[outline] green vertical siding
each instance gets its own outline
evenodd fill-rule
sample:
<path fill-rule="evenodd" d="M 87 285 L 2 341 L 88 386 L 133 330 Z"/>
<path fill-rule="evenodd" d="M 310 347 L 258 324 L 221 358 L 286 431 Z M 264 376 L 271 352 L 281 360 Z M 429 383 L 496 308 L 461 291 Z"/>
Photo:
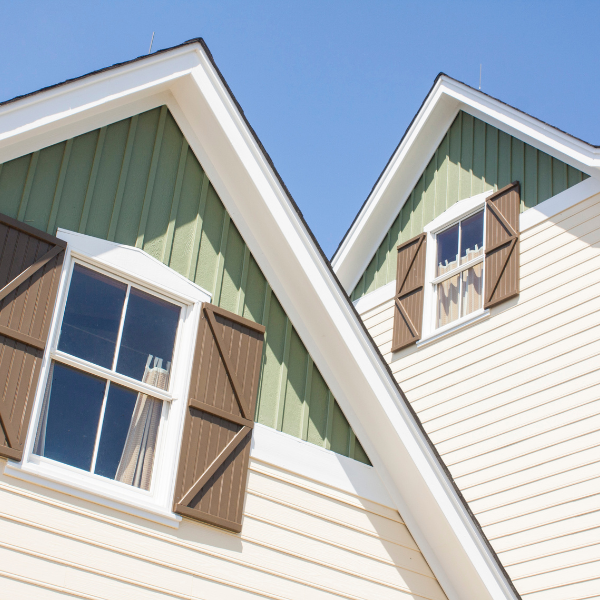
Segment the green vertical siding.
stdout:
<path fill-rule="evenodd" d="M 258 422 L 368 464 L 367 457 L 295 330 L 169 111 L 163 106 L 0 165 L 0 211 L 53 234 L 59 227 L 140 248 L 212 293 L 215 304 L 267 326 L 256 418 Z"/>
<path fill-rule="evenodd" d="M 380 245 L 352 293 L 353 301 L 396 279 L 396 246 L 422 232 L 426 225 L 458 201 L 492 189 L 497 190 L 517 179 L 521 184 L 521 211 L 526 210 L 582 181 L 587 175 L 462 111 L 456 117 Z"/>

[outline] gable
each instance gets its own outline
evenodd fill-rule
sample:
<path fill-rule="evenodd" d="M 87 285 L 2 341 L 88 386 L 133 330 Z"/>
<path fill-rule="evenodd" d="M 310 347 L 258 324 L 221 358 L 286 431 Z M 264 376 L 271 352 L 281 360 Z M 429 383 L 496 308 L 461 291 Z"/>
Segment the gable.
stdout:
<path fill-rule="evenodd" d="M 421 233 L 426 225 L 458 201 L 489 190 L 497 190 L 516 180 L 521 183 L 521 213 L 580 182 L 588 176 L 584 173 L 481 120 L 460 110 L 405 202 L 400 202 L 397 216 L 352 292 L 351 296 L 353 301 L 396 279 L 396 246 Z"/>
<path fill-rule="evenodd" d="M 267 331 L 256 414 L 257 422 L 369 464 L 368 458 L 286 314 L 167 107 L 162 106 L 15 159 L 0 165 L 0 212 L 53 234 L 61 228 L 140 248 L 210 292 L 216 305 L 266 326 Z"/>

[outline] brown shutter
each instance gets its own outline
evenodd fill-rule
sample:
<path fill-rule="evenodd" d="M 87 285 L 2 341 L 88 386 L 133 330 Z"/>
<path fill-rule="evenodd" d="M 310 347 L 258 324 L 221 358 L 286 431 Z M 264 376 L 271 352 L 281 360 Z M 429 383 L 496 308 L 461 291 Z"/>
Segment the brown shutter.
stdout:
<path fill-rule="evenodd" d="M 236 532 L 240 532 L 249 458 L 251 435 L 253 427 L 265 327 L 210 304 L 203 304 L 192 369 L 188 407 L 184 427 L 178 473 L 175 489 L 174 512 Z"/>
<path fill-rule="evenodd" d="M 519 229 L 520 207 L 520 189 L 519 182 L 514 182 L 490 196 L 486 200 L 486 225 L 485 286 L 484 308 L 489 308 L 519 294 Z"/>
<path fill-rule="evenodd" d="M 424 233 L 415 237 L 398 247 L 396 288 L 392 348 L 392 352 L 399 350 L 421 339 L 423 313 L 426 253 L 426 234 Z"/>
<path fill-rule="evenodd" d="M 42 361 L 57 293 L 66 246 L 65 242 L 27 225 L 0 214 L 0 387 L 0 455 L 15 460 L 21 460 Z"/>

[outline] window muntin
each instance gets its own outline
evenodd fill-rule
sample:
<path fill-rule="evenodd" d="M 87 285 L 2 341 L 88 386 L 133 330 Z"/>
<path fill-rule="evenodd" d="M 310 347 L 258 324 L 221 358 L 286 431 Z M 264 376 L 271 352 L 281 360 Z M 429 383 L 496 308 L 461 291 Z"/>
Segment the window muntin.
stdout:
<path fill-rule="evenodd" d="M 179 324 L 182 318 L 182 306 L 94 269 L 74 262 L 56 350 L 51 354 L 51 363 L 33 453 L 138 488 L 149 490 L 164 400 L 154 397 L 168 394 L 171 368 Z"/>
<path fill-rule="evenodd" d="M 436 309 L 435 328 L 443 327 L 482 308 L 483 304 L 483 280 L 484 270 L 483 241 L 484 211 L 480 210 L 445 229 L 436 236 L 437 245 L 435 278 L 433 282 L 435 287 Z"/>

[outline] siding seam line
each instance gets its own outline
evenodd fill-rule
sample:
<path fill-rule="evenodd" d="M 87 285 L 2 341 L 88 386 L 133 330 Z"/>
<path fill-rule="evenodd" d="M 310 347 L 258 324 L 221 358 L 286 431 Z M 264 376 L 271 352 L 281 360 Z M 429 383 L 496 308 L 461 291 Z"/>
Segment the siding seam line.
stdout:
<path fill-rule="evenodd" d="M 186 138 L 183 137 L 174 191 L 172 199 L 171 207 L 163 251 L 162 262 L 167 265 L 170 264 L 175 227 L 176 220 L 179 206 L 188 151 L 188 144 Z"/>
<path fill-rule="evenodd" d="M 38 150 L 31 155 L 27 173 L 26 180 L 19 206 L 17 219 L 20 221 L 24 221 L 31 191 L 39 157 L 40 151 Z"/>
<path fill-rule="evenodd" d="M 244 251 L 242 267 L 242 274 L 240 284 L 240 288 L 238 293 L 238 297 L 237 314 L 243 317 L 245 303 L 245 299 L 250 259 L 250 251 L 248 246 L 244 242 Z"/>
<path fill-rule="evenodd" d="M 122 204 L 132 153 L 135 136 L 138 120 L 138 115 L 134 115 L 131 119 L 128 130 L 123 160 L 121 166 L 117 188 L 113 204 L 113 209 L 111 213 L 111 217 L 107 239 L 114 242 Z"/>
<path fill-rule="evenodd" d="M 208 192 L 208 188 L 210 184 L 208 177 L 204 171 L 203 173 L 203 179 L 196 217 L 196 220 L 192 248 L 187 278 L 190 280 L 195 282 L 196 276 L 197 264 L 200 250 L 202 233 L 203 233 L 203 220 L 206 204 Z"/>
<path fill-rule="evenodd" d="M 145 232 L 153 191 L 158 165 L 159 158 L 163 137 L 167 113 L 167 108 L 165 104 L 161 108 L 151 161 L 150 169 L 141 213 L 137 237 L 135 247 L 143 248 Z"/>
<path fill-rule="evenodd" d="M 282 431 L 286 397 L 288 378 L 288 368 L 290 356 L 292 329 L 292 325 L 290 320 L 286 313 L 286 321 L 284 343 L 284 348 L 280 370 L 279 379 L 277 403 L 275 412 L 276 420 L 274 428 L 279 431 Z"/>
<path fill-rule="evenodd" d="M 312 380 L 314 364 L 310 355 L 307 351 L 306 373 L 305 378 L 305 385 L 301 419 L 301 440 L 308 441 L 308 434 L 310 410 L 310 406 L 312 387 Z"/>
<path fill-rule="evenodd" d="M 62 196 L 63 189 L 71 153 L 73 142 L 73 138 L 70 138 L 66 143 L 62 159 L 54 195 L 47 227 L 46 231 L 54 236 L 54 230 Z"/>
<path fill-rule="evenodd" d="M 229 213 L 224 208 L 220 245 L 216 268 L 213 298 L 213 304 L 220 306 L 220 301 L 221 297 L 223 276 L 225 267 L 225 260 L 229 234 L 229 229 L 231 221 Z"/>
<path fill-rule="evenodd" d="M 100 163 L 107 130 L 107 126 L 104 127 L 100 128 L 93 159 L 92 166 L 87 188 L 78 231 L 85 234 L 92 199 L 94 191 Z"/>

